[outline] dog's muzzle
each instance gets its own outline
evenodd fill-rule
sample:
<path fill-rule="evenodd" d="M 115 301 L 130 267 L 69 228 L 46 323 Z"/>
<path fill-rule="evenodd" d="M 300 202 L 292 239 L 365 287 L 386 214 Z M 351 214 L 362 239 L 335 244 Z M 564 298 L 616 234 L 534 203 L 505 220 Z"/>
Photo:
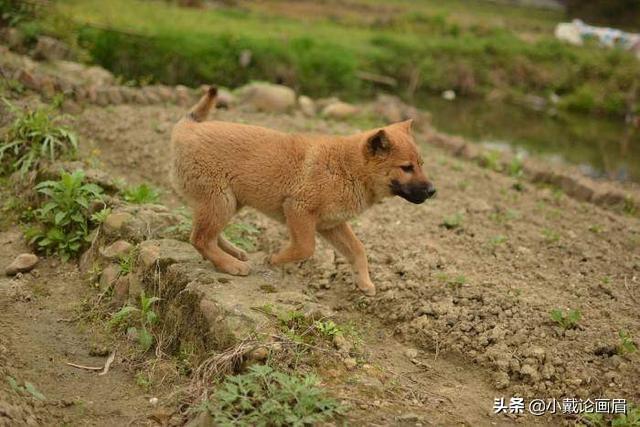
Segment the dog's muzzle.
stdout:
<path fill-rule="evenodd" d="M 397 181 L 393 180 L 390 186 L 393 194 L 401 197 L 415 204 L 421 204 L 427 199 L 432 198 L 436 193 L 436 189 L 430 182 L 422 183 L 417 183 L 401 184 Z"/>

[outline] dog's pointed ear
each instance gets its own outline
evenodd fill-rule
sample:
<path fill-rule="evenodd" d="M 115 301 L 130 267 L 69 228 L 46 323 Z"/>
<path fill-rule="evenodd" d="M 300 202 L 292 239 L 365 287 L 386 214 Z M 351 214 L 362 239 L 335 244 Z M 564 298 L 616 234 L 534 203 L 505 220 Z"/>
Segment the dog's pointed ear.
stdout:
<path fill-rule="evenodd" d="M 388 137 L 386 133 L 382 128 L 374 134 L 368 138 L 366 145 L 367 150 L 368 154 L 374 156 L 378 156 L 386 154 L 391 150 L 391 144 Z"/>
<path fill-rule="evenodd" d="M 406 131 L 407 133 L 411 133 L 413 129 L 413 127 L 414 119 L 409 119 L 402 122 L 401 123 L 401 124 Z"/>

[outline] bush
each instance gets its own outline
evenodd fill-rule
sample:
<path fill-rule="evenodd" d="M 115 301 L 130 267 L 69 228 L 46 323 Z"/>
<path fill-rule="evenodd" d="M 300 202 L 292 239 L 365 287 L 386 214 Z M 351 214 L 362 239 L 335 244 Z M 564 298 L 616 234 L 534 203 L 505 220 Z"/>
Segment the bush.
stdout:
<path fill-rule="evenodd" d="M 35 211 L 35 219 L 40 224 L 27 230 L 27 236 L 30 244 L 36 245 L 37 250 L 42 251 L 48 254 L 56 253 L 65 261 L 76 255 L 91 242 L 89 238 L 90 226 L 90 207 L 91 202 L 102 199 L 103 189 L 96 184 L 84 183 L 84 172 L 79 170 L 70 174 L 63 172 L 59 181 L 48 181 L 42 182 L 35 187 L 39 193 L 45 196 L 46 202 L 43 206 Z"/>
<path fill-rule="evenodd" d="M 216 425 L 223 426 L 259 426 L 314 425 L 319 424 L 343 412 L 344 408 L 317 386 L 317 379 L 312 376 L 298 378 L 275 370 L 269 366 L 253 365 L 247 374 L 228 377 L 215 395 L 215 401 L 208 403 L 208 409 L 214 418 Z"/>
<path fill-rule="evenodd" d="M 23 174 L 37 167 L 40 161 L 45 159 L 53 161 L 65 155 L 75 154 L 77 147 L 77 139 L 74 133 L 68 128 L 57 123 L 63 116 L 54 116 L 54 107 L 45 107 L 32 110 L 21 111 L 5 100 L 5 102 L 17 116 L 0 143 L 0 172 L 4 173 L 18 171 Z"/>

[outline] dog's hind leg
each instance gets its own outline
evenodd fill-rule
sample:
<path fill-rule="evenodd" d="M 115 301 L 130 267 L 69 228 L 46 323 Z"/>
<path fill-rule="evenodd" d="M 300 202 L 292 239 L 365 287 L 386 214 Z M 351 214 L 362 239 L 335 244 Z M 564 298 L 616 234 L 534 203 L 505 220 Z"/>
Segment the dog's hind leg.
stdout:
<path fill-rule="evenodd" d="M 356 276 L 356 283 L 358 288 L 368 296 L 372 296 L 376 294 L 376 289 L 369 276 L 368 263 L 364 246 L 357 237 L 351 228 L 348 223 L 343 223 L 333 228 L 325 230 L 320 230 L 321 235 L 335 247 L 348 261 L 351 264 Z"/>
<path fill-rule="evenodd" d="M 247 261 L 248 257 L 247 253 L 243 250 L 239 248 L 229 241 L 228 241 L 222 234 L 218 236 L 218 245 L 226 252 L 236 258 L 242 261 Z"/>
<path fill-rule="evenodd" d="M 191 235 L 191 243 L 204 257 L 212 262 L 219 271 L 234 275 L 248 275 L 250 270 L 249 265 L 226 252 L 219 244 L 219 236 L 224 227 L 235 212 L 235 201 L 232 195 L 228 194 L 216 194 L 212 198 L 201 200 L 194 210 L 194 218 L 193 227 Z"/>

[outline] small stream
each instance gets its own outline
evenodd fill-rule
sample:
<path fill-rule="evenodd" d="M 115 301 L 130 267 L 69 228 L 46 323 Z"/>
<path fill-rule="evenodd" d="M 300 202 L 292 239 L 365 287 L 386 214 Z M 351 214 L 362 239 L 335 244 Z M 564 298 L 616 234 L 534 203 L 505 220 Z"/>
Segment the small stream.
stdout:
<path fill-rule="evenodd" d="M 477 100 L 459 99 L 448 101 L 435 97 L 422 100 L 421 107 L 431 112 L 433 125 L 438 129 L 447 133 L 458 135 L 492 148 L 505 149 L 542 156 L 559 163 L 566 162 L 577 165 L 587 175 L 594 178 L 607 178 L 622 181 L 640 182 L 640 129 L 627 125 L 621 120 L 615 121 L 590 116 L 569 114 L 552 115 L 502 103 L 493 103 Z"/>

